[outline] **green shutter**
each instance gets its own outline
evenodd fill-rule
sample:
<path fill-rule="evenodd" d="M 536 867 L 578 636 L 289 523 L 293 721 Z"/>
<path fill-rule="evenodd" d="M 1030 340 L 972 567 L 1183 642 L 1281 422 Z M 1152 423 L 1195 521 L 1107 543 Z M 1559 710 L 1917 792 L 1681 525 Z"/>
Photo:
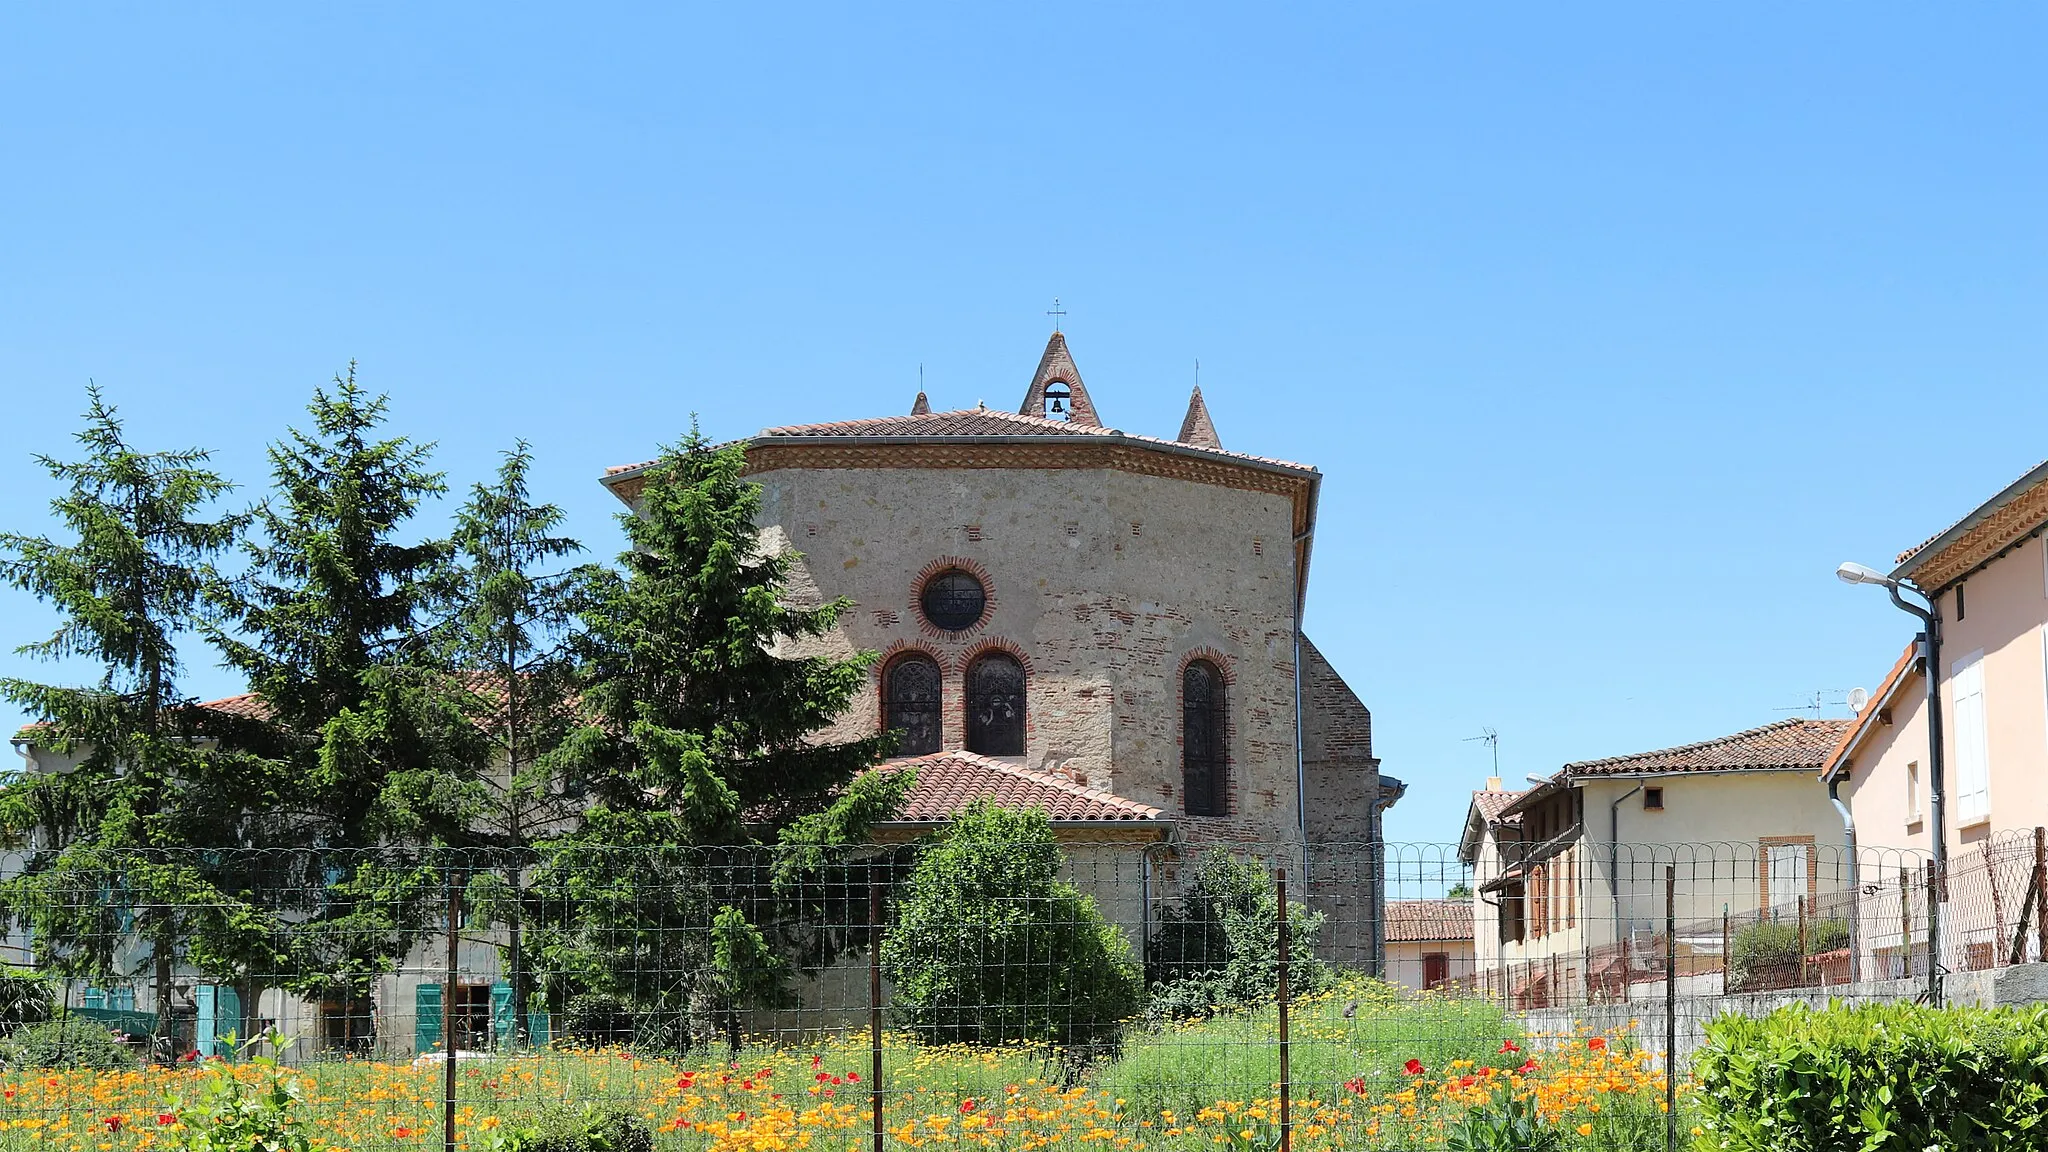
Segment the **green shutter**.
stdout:
<path fill-rule="evenodd" d="M 81 1007 L 89 1009 L 103 1009 L 107 1007 L 107 994 L 105 990 L 95 987 L 88 987 L 83 990 Z"/>
<path fill-rule="evenodd" d="M 527 1013 L 529 1045 L 546 1049 L 551 1043 L 551 1016 L 546 1010 L 534 1010 Z"/>
<path fill-rule="evenodd" d="M 512 988 L 509 982 L 500 980 L 491 987 L 492 1031 L 496 1046 L 500 1048 L 510 1047 L 514 1039 L 515 1017 Z"/>
<path fill-rule="evenodd" d="M 442 1002 L 443 990 L 438 984 L 424 983 L 416 987 L 415 1000 L 416 1013 L 415 1030 L 415 1051 L 422 1054 L 436 1050 L 442 1041 Z"/>

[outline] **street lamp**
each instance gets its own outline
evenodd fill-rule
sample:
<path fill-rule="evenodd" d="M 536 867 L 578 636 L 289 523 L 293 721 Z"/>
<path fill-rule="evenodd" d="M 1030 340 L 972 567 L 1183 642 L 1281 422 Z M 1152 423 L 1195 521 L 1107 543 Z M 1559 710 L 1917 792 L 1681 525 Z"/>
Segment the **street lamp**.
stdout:
<path fill-rule="evenodd" d="M 1839 566 L 1836 574 L 1844 583 L 1881 585 L 1887 589 L 1895 606 L 1920 618 L 1924 628 L 1918 638 L 1923 663 L 1928 721 L 1930 798 L 1935 897 L 1929 916 L 1930 966 L 1929 982 L 1933 1000 L 1939 1003 L 1943 948 L 1940 930 L 1948 898 L 1946 879 L 1947 854 L 1945 808 L 1944 740 L 1939 686 L 1940 624 L 1936 599 L 1920 589 L 1910 589 L 1927 602 L 1925 607 L 1906 601 L 1901 594 L 1904 584 L 1869 567 L 1847 561 Z M 1904 943 L 1910 956 L 1910 941 Z"/>

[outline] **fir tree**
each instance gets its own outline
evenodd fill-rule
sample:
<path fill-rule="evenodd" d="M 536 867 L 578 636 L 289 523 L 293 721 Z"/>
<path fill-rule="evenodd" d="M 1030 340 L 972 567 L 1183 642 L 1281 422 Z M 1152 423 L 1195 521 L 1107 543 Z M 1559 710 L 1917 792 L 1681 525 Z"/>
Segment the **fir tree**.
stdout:
<path fill-rule="evenodd" d="M 248 546 L 250 570 L 225 600 L 233 628 L 213 629 L 212 638 L 229 665 L 241 671 L 270 711 L 261 750 L 279 766 L 286 788 L 261 798 L 242 843 L 254 849 L 285 845 L 303 851 L 271 856 L 243 853 L 251 865 L 245 878 L 255 902 L 277 916 L 275 945 L 285 960 L 286 986 L 307 994 L 331 989 L 357 997 L 430 925 L 427 898 L 441 881 L 426 865 L 424 846 L 463 838 L 477 799 L 469 723 L 444 689 L 447 675 L 426 618 L 451 550 L 446 540 L 403 541 L 399 536 L 424 501 L 445 491 L 441 474 L 428 469 L 432 446 L 400 437 L 378 439 L 388 402 L 359 388 L 354 365 L 312 396 L 312 430 L 294 429 L 269 451 L 274 492 L 255 514 L 262 536 Z"/>
<path fill-rule="evenodd" d="M 538 881 L 560 896 L 545 905 L 558 912 L 545 937 L 545 960 L 564 990 L 582 990 L 621 1004 L 643 1031 L 703 1018 L 688 1005 L 713 985 L 759 1006 L 779 997 L 750 974 L 719 971 L 718 958 L 764 954 L 760 928 L 779 919 L 810 878 L 900 803 L 909 773 L 870 771 L 891 748 L 889 734 L 836 743 L 816 738 L 864 690 L 875 653 L 838 659 L 820 646 L 850 602 L 803 606 L 786 595 L 793 556 L 765 550 L 755 525 L 760 488 L 745 479 L 742 447 L 713 448 L 694 430 L 647 470 L 637 513 L 619 517 L 631 545 L 618 566 L 592 581 L 578 638 L 585 723 L 563 747 L 563 764 L 586 785 L 591 801 L 575 831 L 549 841 Z M 715 955 L 706 955 L 701 932 L 631 932 L 634 924 L 709 926 L 717 920 Z M 656 851 L 617 853 L 615 846 L 647 847 Z M 779 863 L 771 886 L 764 863 Z"/>
<path fill-rule="evenodd" d="M 555 563 L 583 550 L 579 542 L 557 533 L 565 517 L 557 505 L 533 503 L 526 480 L 533 461 L 524 441 L 506 454 L 493 484 L 477 484 L 457 516 L 454 541 L 460 563 L 448 589 L 452 628 L 448 633 L 450 685 L 464 714 L 471 720 L 482 759 L 487 798 L 470 832 L 499 864 L 469 886 L 472 903 L 504 926 L 506 969 L 514 1006 L 512 1043 L 523 1044 L 532 982 L 525 956 L 524 921 L 529 850 L 538 840 L 570 828 L 582 804 L 562 772 L 557 751 L 576 725 L 574 667 L 568 644 L 576 626 L 575 597 L 596 571 L 587 565 L 552 571 Z"/>
<path fill-rule="evenodd" d="M 215 558 L 234 543 L 247 518 L 231 514 L 204 520 L 198 516 L 233 486 L 210 468 L 203 450 L 145 452 L 130 445 L 116 412 L 93 387 L 76 462 L 36 457 L 51 476 L 68 486 L 51 508 L 73 540 L 0 533 L 0 575 L 55 608 L 61 621 L 54 635 L 16 650 L 43 659 L 85 658 L 100 666 L 99 681 L 86 688 L 0 679 L 0 693 L 45 719 L 29 736 L 38 747 L 78 758 L 72 770 L 28 774 L 0 789 L 0 829 L 31 849 L 24 871 L 4 884 L 4 901 L 38 937 L 38 962 L 65 975 L 107 982 L 134 976 L 121 965 L 147 947 L 160 1021 L 166 1018 L 171 968 L 209 921 L 194 910 L 226 905 L 203 859 L 183 848 L 232 834 L 211 799 L 223 780 L 242 774 L 245 759 L 211 749 L 217 721 L 180 694 L 178 642 L 197 622 Z"/>

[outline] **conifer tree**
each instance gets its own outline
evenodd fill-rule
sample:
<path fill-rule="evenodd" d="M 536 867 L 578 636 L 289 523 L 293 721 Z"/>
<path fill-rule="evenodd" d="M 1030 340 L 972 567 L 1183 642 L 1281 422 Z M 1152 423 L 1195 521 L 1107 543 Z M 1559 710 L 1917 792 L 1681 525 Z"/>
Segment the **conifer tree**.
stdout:
<path fill-rule="evenodd" d="M 57 610 L 61 622 L 52 636 L 16 650 L 43 659 L 83 658 L 99 665 L 99 682 L 84 687 L 0 679 L 0 694 L 44 718 L 31 735 L 38 747 L 77 759 L 71 769 L 23 775 L 0 790 L 0 830 L 30 850 L 23 871 L 0 886 L 9 910 L 36 933 L 38 962 L 65 975 L 102 982 L 132 977 L 122 966 L 148 950 L 159 1020 L 166 1020 L 172 967 L 206 924 L 192 909 L 226 904 L 201 858 L 184 849 L 231 835 L 211 797 L 223 781 L 248 767 L 243 758 L 212 749 L 216 720 L 180 694 L 178 641 L 197 623 L 214 559 L 234 543 L 247 519 L 237 515 L 199 517 L 233 486 L 210 468 L 205 450 L 144 451 L 131 446 L 114 408 L 92 387 L 78 461 L 36 457 L 50 475 L 68 486 L 51 508 L 72 539 L 0 533 L 0 575 Z"/>
<path fill-rule="evenodd" d="M 506 970 L 514 1004 L 512 1044 L 524 1044 L 531 977 L 525 954 L 524 921 L 529 850 L 538 841 L 570 828 L 582 804 L 563 775 L 557 750 L 576 725 L 574 666 L 568 643 L 576 627 L 575 598 L 596 572 L 590 565 L 556 569 L 557 563 L 583 549 L 576 540 L 557 534 L 565 515 L 557 505 L 533 503 L 527 480 L 533 459 L 523 440 L 505 455 L 494 482 L 476 484 L 457 518 L 454 538 L 459 564 L 447 591 L 452 628 L 448 635 L 451 688 L 477 739 L 486 799 L 469 832 L 498 865 L 470 885 L 472 902 L 504 927 Z"/>
<path fill-rule="evenodd" d="M 306 994 L 331 989 L 356 998 L 430 925 L 427 898 L 441 879 L 426 867 L 423 847 L 462 838 L 477 800 L 468 721 L 445 691 L 446 673 L 428 623 L 428 610 L 450 553 L 448 541 L 400 539 L 422 502 L 445 491 L 442 476 L 428 467 L 432 446 L 400 437 L 378 439 L 388 401 L 360 389 L 352 362 L 347 373 L 313 394 L 310 430 L 293 429 L 269 450 L 274 491 L 255 514 L 261 537 L 248 545 L 250 569 L 224 601 L 233 627 L 215 628 L 211 636 L 227 663 L 242 672 L 269 711 L 262 751 L 278 764 L 289 790 L 263 799 L 242 841 L 251 848 L 290 847 L 300 852 L 243 856 L 254 863 L 245 879 L 260 907 L 290 916 L 278 921 L 287 987 Z M 243 1003 L 252 1011 L 254 987 Z"/>
<path fill-rule="evenodd" d="M 781 897 L 896 808 L 911 780 L 906 772 L 870 772 L 893 746 L 890 734 L 834 743 L 816 736 L 863 691 L 875 653 L 835 658 L 820 645 L 850 602 L 798 605 L 787 594 L 793 555 L 765 550 L 755 523 L 760 487 L 744 479 L 744 449 L 712 446 L 695 429 L 647 469 L 637 511 L 619 517 L 632 548 L 591 584 L 577 642 L 586 722 L 563 747 L 563 764 L 586 785 L 591 802 L 573 832 L 549 841 L 539 881 L 566 897 L 546 905 L 563 912 L 546 933 L 546 963 L 567 985 L 617 1000 L 643 1028 L 682 1022 L 706 978 L 761 1005 L 777 997 L 748 974 L 716 971 L 718 956 L 762 955 L 761 925 L 778 917 L 772 888 L 752 873 L 759 862 L 776 860 Z M 708 927 L 717 919 L 717 956 L 704 954 L 707 935 L 694 931 L 631 932 L 632 924 Z M 641 846 L 656 850 L 615 854 L 613 846 Z"/>

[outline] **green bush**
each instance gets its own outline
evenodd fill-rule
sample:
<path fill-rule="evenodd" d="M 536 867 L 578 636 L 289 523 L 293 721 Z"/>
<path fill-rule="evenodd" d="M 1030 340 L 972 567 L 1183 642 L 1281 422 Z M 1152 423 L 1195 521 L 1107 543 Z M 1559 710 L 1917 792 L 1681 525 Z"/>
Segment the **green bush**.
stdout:
<path fill-rule="evenodd" d="M 1699 1105 L 1709 1145 L 1732 1152 L 1830 1152 L 1842 1148 L 1873 1152 L 1922 1152 L 1927 1149 L 2036 1150 L 2048 1142 L 2048 1009 L 1937 1009 L 1903 1002 L 1814 1009 L 1798 1004 L 1757 1019 L 1725 1015 L 1708 1026 L 1708 1043 L 1695 1060 Z"/>
<path fill-rule="evenodd" d="M 1011 811 L 981 803 L 966 810 L 922 856 L 906 884 L 896 925 L 885 935 L 880 961 L 894 988 L 894 1005 L 912 1031 L 928 1042 L 1092 1044 L 1112 1040 L 1140 1003 L 1139 973 L 1126 938 L 1101 916 L 1093 901 L 1057 877 L 1064 861 L 1047 816 L 1043 811 Z"/>
<path fill-rule="evenodd" d="M 1236 857 L 1221 848 L 1199 858 L 1188 871 L 1180 901 L 1163 909 L 1148 952 L 1147 979 L 1152 989 L 1147 1015 L 1155 1020 L 1206 1017 L 1221 1009 L 1250 1007 L 1273 1002 L 1277 994 L 1278 900 L 1271 875 L 1258 859 Z M 1314 954 L 1324 916 L 1289 900 L 1290 958 L 1290 994 L 1304 999 L 1324 990 L 1332 980 L 1332 968 Z"/>
<path fill-rule="evenodd" d="M 537 1124 L 519 1134 L 514 1145 L 519 1152 L 653 1152 L 653 1132 L 641 1118 L 624 1109 L 598 1109 L 587 1105 L 579 1109 L 563 1105 L 553 1105 L 543 1111 Z"/>
<path fill-rule="evenodd" d="M 50 1068 L 115 1069 L 136 1065 L 137 1057 L 111 1034 L 104 1023 L 81 1017 L 66 1017 L 24 1027 L 0 1044 L 0 1057 L 14 1068 Z"/>
<path fill-rule="evenodd" d="M 1802 956 L 1799 925 L 1790 921 L 1764 921 L 1746 926 L 1735 933 L 1730 944 L 1730 989 L 1737 990 L 1748 987 L 1785 987 L 1801 982 L 1804 957 L 1819 955 L 1847 947 L 1849 942 L 1849 927 L 1844 919 L 1822 919 L 1807 922 L 1804 956 Z"/>

